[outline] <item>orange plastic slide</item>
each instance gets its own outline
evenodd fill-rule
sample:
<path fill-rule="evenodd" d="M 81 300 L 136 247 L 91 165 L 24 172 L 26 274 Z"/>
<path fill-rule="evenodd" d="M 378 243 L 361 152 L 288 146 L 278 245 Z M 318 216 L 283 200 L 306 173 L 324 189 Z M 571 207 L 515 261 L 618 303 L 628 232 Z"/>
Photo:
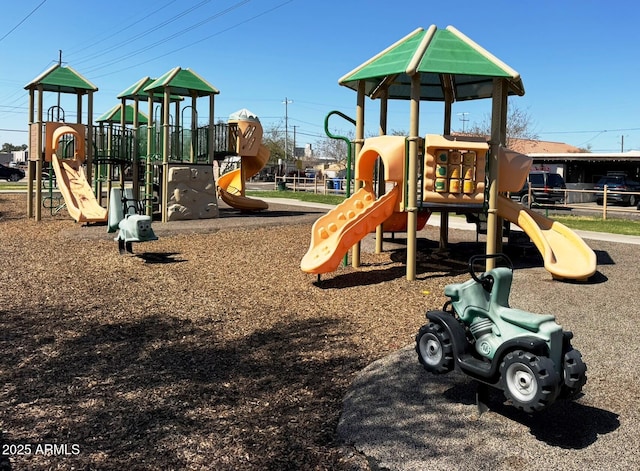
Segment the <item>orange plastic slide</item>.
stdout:
<path fill-rule="evenodd" d="M 107 209 L 102 207 L 98 202 L 86 178 L 82 165 L 85 159 L 85 137 L 86 129 L 84 125 L 67 123 L 47 122 L 46 126 L 45 149 L 45 158 L 52 161 L 59 189 L 64 199 L 68 213 L 78 223 L 91 222 L 107 222 Z M 60 139 L 65 135 L 73 137 L 75 149 L 74 157 L 67 159 L 59 159 L 56 154 Z"/>
<path fill-rule="evenodd" d="M 80 161 L 76 159 L 60 159 L 53 153 L 52 160 L 54 169 L 59 189 L 64 199 L 68 213 L 75 221 L 80 223 L 89 222 L 102 222 L 107 221 L 107 209 L 102 207 L 98 202 L 86 178 Z"/>
<path fill-rule="evenodd" d="M 264 201 L 253 198 L 246 197 L 244 194 L 244 181 L 259 172 L 265 165 L 269 159 L 270 153 L 266 146 L 261 144 L 256 156 L 241 156 L 241 168 L 235 170 L 227 173 L 219 177 L 217 182 L 219 195 L 224 202 L 233 208 L 245 211 L 253 211 L 268 209 L 268 203 Z"/>
<path fill-rule="evenodd" d="M 367 139 L 356 160 L 355 178 L 364 182 L 364 186 L 339 205 L 317 220 L 313 225 L 310 246 L 300 265 L 302 270 L 308 273 L 320 274 L 335 271 L 339 265 L 340 261 L 350 248 L 385 221 L 393 223 L 386 230 L 398 230 L 402 225 L 406 231 L 406 215 L 400 213 L 402 184 L 404 177 L 404 163 L 406 140 L 401 136 L 381 136 Z M 391 184 L 387 193 L 377 199 L 373 188 L 374 166 L 379 155 L 384 163 L 384 179 Z M 399 218 L 390 219 L 393 214 L 400 214 Z M 422 218 L 425 223 L 428 216 Z"/>
<path fill-rule="evenodd" d="M 392 215 L 396 206 L 399 193 L 399 186 L 395 186 L 377 201 L 372 185 L 369 183 L 364 187 L 360 189 L 349 198 L 320 218 L 313 224 L 310 248 L 301 261 L 301 269 L 308 273 L 320 274 L 335 271 L 340 263 L 342 258 L 352 246 Z"/>
<path fill-rule="evenodd" d="M 574 232 L 562 224 L 547 218 L 503 196 L 498 196 L 498 215 L 508 220 L 522 228 L 536 246 L 543 258 L 545 269 L 551 273 L 555 279 L 568 279 L 584 281 L 596 272 L 596 256 L 592 249 Z"/>

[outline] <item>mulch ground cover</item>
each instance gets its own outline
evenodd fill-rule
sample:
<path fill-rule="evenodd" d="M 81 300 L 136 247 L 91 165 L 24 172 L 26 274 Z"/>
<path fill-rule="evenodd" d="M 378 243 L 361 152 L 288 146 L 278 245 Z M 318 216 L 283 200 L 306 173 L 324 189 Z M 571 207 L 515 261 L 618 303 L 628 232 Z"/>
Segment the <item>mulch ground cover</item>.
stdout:
<path fill-rule="evenodd" d="M 25 194 L 0 194 L 0 446 L 0 470 L 146 470 L 150 469 L 283 470 L 369 470 L 378 466 L 339 439 L 336 431 L 346 393 L 363 368 L 411 344 L 427 310 L 442 307 L 444 285 L 468 279 L 467 257 L 483 250 L 472 231 L 450 231 L 451 251 L 438 251 L 439 229 L 427 226 L 418 239 L 417 281 L 406 281 L 403 239 L 387 240 L 382 254 L 373 253 L 370 241 L 363 244 L 361 268 L 344 267 L 321 278 L 301 272 L 298 265 L 308 246 L 312 224 L 323 211 L 275 205 L 260 215 L 244 215 L 223 207 L 219 219 L 153 225 L 159 241 L 133 245 L 134 254 L 122 256 L 105 226 L 79 227 L 62 211 L 53 215 L 44 209 L 42 222 L 27 219 Z M 615 265 L 599 250 L 600 280 L 595 285 L 555 284 L 543 269 L 519 270 L 514 286 L 519 308 L 534 310 L 547 307 L 575 331 L 576 341 L 589 367 L 585 405 L 620 416 L 620 441 L 619 457 L 638 445 L 638 424 L 637 337 L 637 299 L 621 299 L 622 293 L 637 293 L 637 275 L 620 272 L 626 264 L 637 262 L 637 250 L 620 257 L 612 243 L 610 253 L 616 253 Z M 539 255 L 532 251 L 517 258 L 517 269 L 540 267 Z M 502 470 L 536 465 L 526 454 Z M 579 445 L 588 453 L 590 444 Z"/>
<path fill-rule="evenodd" d="M 429 304 L 442 305 L 442 288 L 449 279 L 451 266 L 432 266 L 419 283 L 406 281 L 403 260 L 394 252 L 363 254 L 361 269 L 344 268 L 320 280 L 299 270 L 299 263 L 308 246 L 311 224 L 322 211 L 304 213 L 300 208 L 273 209 L 271 215 L 245 216 L 223 209 L 221 218 L 181 232 L 179 223 L 153 224 L 160 240 L 134 246 L 134 256 L 121 256 L 106 227 L 78 227 L 63 210 L 53 216 L 43 209 L 41 222 L 26 218 L 26 195 L 0 194 L 0 252 L 3 265 L 0 279 L 0 420 L 2 445 L 16 454 L 3 462 L 14 469 L 338 469 L 368 469 L 365 459 L 334 439 L 342 398 L 356 373 L 366 365 L 411 342 Z M 46 454 L 39 445 L 53 445 Z"/>

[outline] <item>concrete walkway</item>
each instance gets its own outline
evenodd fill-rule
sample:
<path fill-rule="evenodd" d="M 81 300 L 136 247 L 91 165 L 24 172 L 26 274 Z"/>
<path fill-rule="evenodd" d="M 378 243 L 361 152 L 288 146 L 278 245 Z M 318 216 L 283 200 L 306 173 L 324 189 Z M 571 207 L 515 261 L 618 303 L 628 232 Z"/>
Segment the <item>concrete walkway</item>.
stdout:
<path fill-rule="evenodd" d="M 640 245 L 640 236 L 623 235 L 619 234 L 574 230 L 580 237 L 586 240 L 609 241 L 636 245 Z M 290 206 L 310 207 L 327 210 L 333 209 L 336 206 L 327 204 L 307 202 L 302 201 L 291 198 L 259 198 L 267 202 L 275 204 L 283 204 Z M 449 218 L 449 227 L 453 229 L 476 231 L 476 225 L 466 222 L 466 218 L 454 216 Z M 433 217 L 428 220 L 427 225 L 438 227 L 440 226 L 440 217 Z M 512 226 L 515 230 L 522 230 L 513 223 Z M 554 219 L 551 215 L 550 219 Z"/>

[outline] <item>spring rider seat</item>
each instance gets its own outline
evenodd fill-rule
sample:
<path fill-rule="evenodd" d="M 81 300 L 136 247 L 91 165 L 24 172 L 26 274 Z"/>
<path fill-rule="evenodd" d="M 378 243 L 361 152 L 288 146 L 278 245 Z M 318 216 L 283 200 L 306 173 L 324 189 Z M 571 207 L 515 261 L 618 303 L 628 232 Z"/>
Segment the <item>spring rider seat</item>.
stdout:
<path fill-rule="evenodd" d="M 152 220 L 151 216 L 137 214 L 136 211 L 137 206 L 131 194 L 131 189 L 125 189 L 124 194 L 121 188 L 115 187 L 111 189 L 108 219 L 108 232 L 112 233 L 119 229 L 118 236 L 114 239 L 118 244 L 120 254 L 133 253 L 132 246 L 132 242 L 143 242 L 157 240 L 158 238 L 153 231 L 151 226 Z"/>

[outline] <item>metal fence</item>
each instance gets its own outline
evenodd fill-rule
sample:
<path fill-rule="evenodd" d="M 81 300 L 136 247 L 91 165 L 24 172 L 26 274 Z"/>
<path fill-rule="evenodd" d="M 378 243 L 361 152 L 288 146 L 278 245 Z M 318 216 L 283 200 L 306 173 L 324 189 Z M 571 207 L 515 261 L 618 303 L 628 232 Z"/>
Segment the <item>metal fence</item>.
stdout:
<path fill-rule="evenodd" d="M 602 218 L 606 220 L 608 215 L 629 213 L 640 215 L 635 203 L 628 206 L 615 205 L 608 201 L 610 193 L 621 194 L 620 191 L 611 191 L 605 186 L 604 190 L 595 190 L 579 184 L 572 184 L 573 188 L 564 189 L 564 202 L 550 205 L 541 205 L 534 203 L 530 206 L 535 209 L 549 209 L 582 211 L 592 213 L 600 213 Z M 324 177 L 310 178 L 294 176 L 275 177 L 274 189 L 310 192 L 317 194 L 323 194 L 346 195 L 346 178 L 328 178 Z M 635 201 L 640 201 L 640 192 L 624 192 L 624 195 L 634 196 Z M 602 199 L 602 204 L 595 203 L 600 195 Z M 352 180 L 352 191 L 354 185 Z M 528 199 L 531 201 L 531 194 Z"/>
<path fill-rule="evenodd" d="M 638 214 L 638 209 L 637 202 L 640 201 L 640 192 L 634 192 L 614 190 L 610 190 L 605 185 L 603 190 L 571 188 L 564 189 L 565 194 L 563 203 L 554 205 L 555 208 L 581 211 L 598 212 L 602 214 L 602 219 L 606 220 L 609 213 L 631 213 Z M 610 195 L 620 195 L 629 196 L 631 201 L 628 205 L 613 204 L 610 200 Z M 600 199 L 602 203 L 595 203 Z"/>
<path fill-rule="evenodd" d="M 335 178 L 319 177 L 313 178 L 301 177 L 295 176 L 281 176 L 275 177 L 275 182 L 274 189 L 279 190 L 288 190 L 310 192 L 317 194 L 325 194 L 346 195 L 347 180 L 343 178 Z M 353 190 L 353 179 L 351 187 Z"/>

